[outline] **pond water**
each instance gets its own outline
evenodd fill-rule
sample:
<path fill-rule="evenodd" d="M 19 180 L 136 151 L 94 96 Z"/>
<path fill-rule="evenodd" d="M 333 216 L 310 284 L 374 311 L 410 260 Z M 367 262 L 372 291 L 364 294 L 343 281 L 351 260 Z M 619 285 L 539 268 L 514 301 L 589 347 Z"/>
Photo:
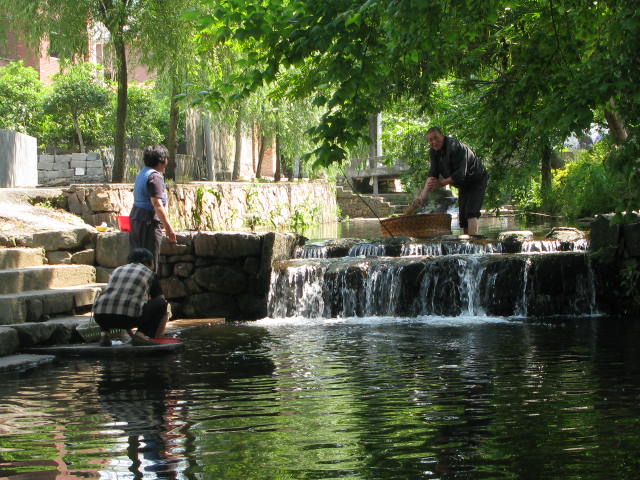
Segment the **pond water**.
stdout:
<path fill-rule="evenodd" d="M 501 231 L 526 229 L 531 231 L 538 237 L 543 237 L 553 226 L 571 226 L 582 229 L 588 229 L 588 227 L 579 225 L 561 218 L 542 215 L 482 215 L 479 220 L 479 226 L 480 234 L 495 238 Z M 356 218 L 335 222 L 331 222 L 313 226 L 305 232 L 305 236 L 313 240 L 321 240 L 337 238 L 360 238 L 369 239 L 383 236 L 382 235 L 379 219 L 375 218 Z M 452 218 L 451 230 L 455 234 L 462 233 L 459 226 L 456 212 L 451 210 Z"/>
<path fill-rule="evenodd" d="M 187 349 L 167 357 L 101 360 L 60 359 L 56 364 L 26 373 L 0 376 L 0 478 L 19 479 L 269 479 L 574 479 L 638 479 L 640 428 L 640 324 L 638 320 L 588 317 L 532 323 L 478 316 L 456 317 L 309 319 L 266 319 L 250 324 L 214 325 L 178 331 Z"/>

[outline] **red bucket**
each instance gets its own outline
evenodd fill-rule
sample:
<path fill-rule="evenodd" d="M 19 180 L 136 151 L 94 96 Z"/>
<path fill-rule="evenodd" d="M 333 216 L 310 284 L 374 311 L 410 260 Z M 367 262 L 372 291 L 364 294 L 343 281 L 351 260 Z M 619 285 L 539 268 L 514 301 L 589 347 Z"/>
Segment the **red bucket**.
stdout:
<path fill-rule="evenodd" d="M 177 338 L 164 337 L 160 337 L 158 338 L 151 338 L 152 341 L 161 344 L 174 344 L 179 343 L 180 340 Z"/>
<path fill-rule="evenodd" d="M 116 217 L 117 219 L 118 225 L 121 231 L 130 231 L 130 220 L 129 216 L 118 216 Z"/>

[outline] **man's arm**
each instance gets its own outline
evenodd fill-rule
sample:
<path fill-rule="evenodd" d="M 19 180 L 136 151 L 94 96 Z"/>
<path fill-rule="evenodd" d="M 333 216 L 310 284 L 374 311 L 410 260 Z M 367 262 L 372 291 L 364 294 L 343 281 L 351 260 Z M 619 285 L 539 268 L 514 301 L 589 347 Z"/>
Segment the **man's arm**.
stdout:
<path fill-rule="evenodd" d="M 167 213 L 162 203 L 161 198 L 157 197 L 150 197 L 151 202 L 157 215 L 164 227 L 166 235 L 170 242 L 176 243 L 176 235 L 168 219 Z"/>

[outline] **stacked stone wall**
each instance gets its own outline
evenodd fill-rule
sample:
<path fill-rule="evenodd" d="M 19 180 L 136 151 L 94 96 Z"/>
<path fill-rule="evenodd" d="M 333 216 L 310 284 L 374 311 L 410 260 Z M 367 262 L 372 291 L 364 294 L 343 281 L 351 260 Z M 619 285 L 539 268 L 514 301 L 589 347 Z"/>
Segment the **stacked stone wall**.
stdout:
<path fill-rule="evenodd" d="M 294 234 L 230 232 L 180 232 L 177 237 L 177 244 L 172 244 L 165 240 L 161 247 L 160 264 L 157 270 L 165 296 L 171 302 L 175 316 L 193 318 L 222 317 L 230 319 L 256 319 L 266 316 L 271 270 L 274 261 L 291 258 L 296 247 L 302 243 L 302 237 Z M 98 233 L 96 249 L 96 274 L 98 282 L 107 282 L 110 274 L 117 266 L 125 264 L 129 249 L 127 232 Z"/>
<path fill-rule="evenodd" d="M 169 216 L 175 229 L 215 230 L 268 229 L 292 230 L 296 218 L 303 219 L 309 223 L 327 223 L 336 221 L 336 198 L 333 185 L 325 181 L 287 182 L 269 183 L 247 182 L 212 182 L 170 183 L 167 187 L 169 202 Z M 132 184 L 104 184 L 100 185 L 74 185 L 65 190 L 69 211 L 82 217 L 85 222 L 95 226 L 105 222 L 112 227 L 117 227 L 116 216 L 129 214 L 133 203 Z"/>
<path fill-rule="evenodd" d="M 91 152 L 87 153 L 78 153 L 58 155 L 40 155 L 38 158 L 38 184 L 46 186 L 68 185 L 74 183 L 93 183 L 106 181 L 105 171 L 103 163 L 99 152 Z"/>

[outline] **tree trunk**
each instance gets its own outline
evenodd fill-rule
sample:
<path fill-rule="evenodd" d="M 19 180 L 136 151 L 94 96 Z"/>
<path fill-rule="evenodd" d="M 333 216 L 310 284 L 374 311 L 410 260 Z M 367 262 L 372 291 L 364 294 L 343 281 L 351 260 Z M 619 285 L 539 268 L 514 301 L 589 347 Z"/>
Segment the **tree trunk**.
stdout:
<path fill-rule="evenodd" d="M 614 100 L 610 98 L 609 105 L 610 108 L 605 107 L 604 114 L 611 134 L 616 144 L 620 145 L 627 139 L 628 133 L 625 126 L 624 121 L 618 112 Z"/>
<path fill-rule="evenodd" d="M 111 182 L 115 183 L 121 183 L 125 181 L 125 146 L 126 132 L 127 110 L 127 71 L 126 50 L 124 42 L 122 38 L 123 32 L 118 32 L 118 35 L 112 35 L 116 57 L 117 71 L 116 75 L 117 83 L 117 98 L 116 121 L 114 139 L 114 159 Z"/>
<path fill-rule="evenodd" d="M 78 139 L 80 151 L 81 153 L 85 153 L 85 146 L 84 146 L 82 133 L 80 128 L 78 119 L 76 115 L 73 115 L 73 120 L 74 126 Z"/>
<path fill-rule="evenodd" d="M 280 142 L 280 138 L 279 133 L 276 133 L 275 141 L 276 145 L 276 151 L 275 160 L 276 164 L 275 166 L 274 181 L 279 182 L 282 176 L 281 169 L 281 165 Z"/>
<path fill-rule="evenodd" d="M 178 93 L 174 82 L 172 86 L 170 105 L 170 113 L 167 137 L 167 148 L 169 152 L 169 162 L 165 174 L 165 178 L 176 180 L 176 171 L 177 167 L 176 162 L 177 131 L 179 116 L 179 109 L 176 97 Z"/>
<path fill-rule="evenodd" d="M 232 176 L 232 180 L 235 181 L 239 180 L 242 154 L 242 112 L 239 107 L 235 128 L 235 151 L 233 171 Z"/>
<path fill-rule="evenodd" d="M 551 165 L 552 153 L 552 149 L 547 145 L 545 145 L 542 150 L 541 167 L 541 187 L 542 207 L 545 212 L 549 212 L 551 207 L 552 179 Z"/>
<path fill-rule="evenodd" d="M 261 171 L 264 158 L 265 148 L 266 139 L 264 134 L 263 133 L 260 137 L 260 141 L 258 159 L 256 170 L 255 174 L 257 179 L 261 178 Z"/>

